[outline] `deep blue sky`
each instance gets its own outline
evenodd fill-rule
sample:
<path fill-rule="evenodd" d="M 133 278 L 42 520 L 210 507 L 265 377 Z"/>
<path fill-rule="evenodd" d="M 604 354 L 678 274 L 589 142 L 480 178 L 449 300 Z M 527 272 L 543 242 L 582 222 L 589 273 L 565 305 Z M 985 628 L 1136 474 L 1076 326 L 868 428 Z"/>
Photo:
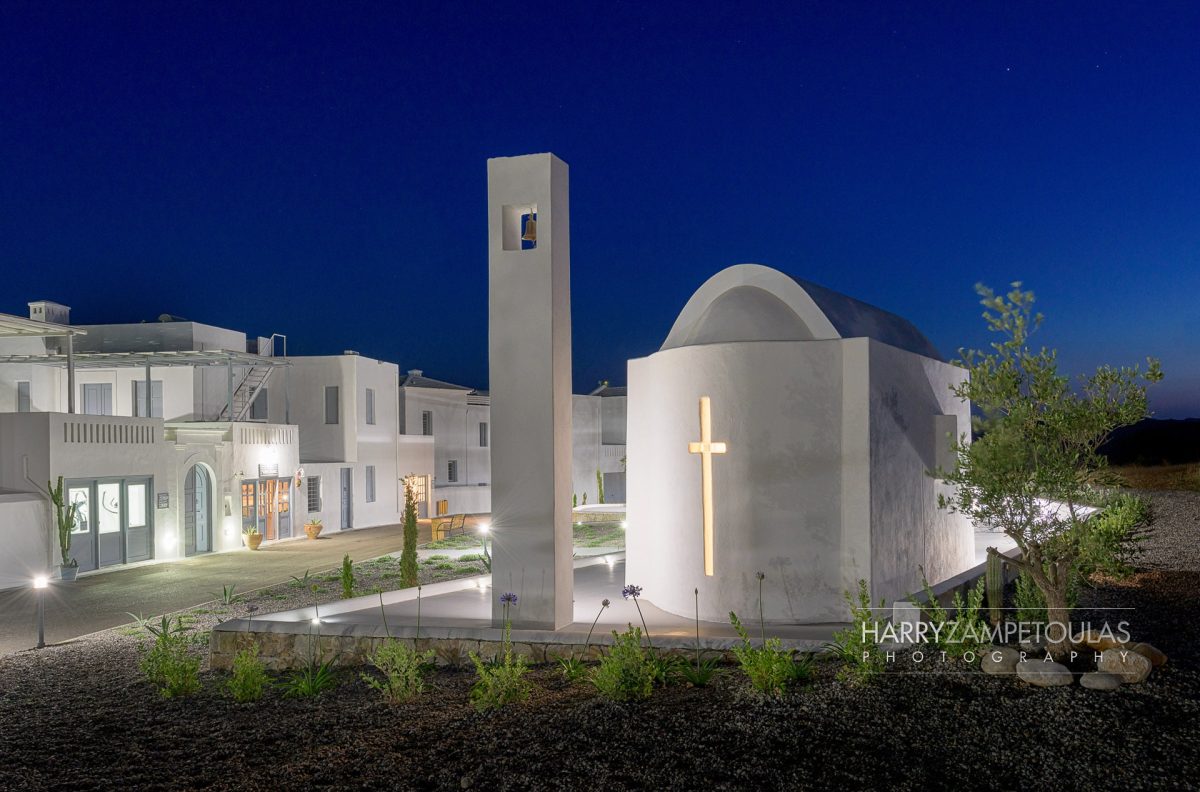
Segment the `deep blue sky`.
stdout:
<path fill-rule="evenodd" d="M 361 352 L 469 385 L 486 386 L 486 158 L 551 150 L 570 164 L 575 387 L 584 391 L 602 377 L 624 382 L 624 360 L 656 350 L 689 294 L 713 272 L 737 262 L 766 263 L 913 319 L 945 353 L 986 342 L 972 284 L 1025 280 L 1048 317 L 1043 336 L 1072 371 L 1159 355 L 1168 378 L 1152 394 L 1160 416 L 1200 415 L 1200 16 L 1194 3 L 1143 10 L 1135 4 L 933 4 L 788 4 L 772 10 L 728 4 L 621 2 L 568 11 L 578 4 L 333 4 L 0 3 L 0 311 L 24 313 L 26 300 L 48 298 L 70 304 L 76 323 L 149 320 L 164 312 L 257 334 L 288 333 L 292 353 Z"/>

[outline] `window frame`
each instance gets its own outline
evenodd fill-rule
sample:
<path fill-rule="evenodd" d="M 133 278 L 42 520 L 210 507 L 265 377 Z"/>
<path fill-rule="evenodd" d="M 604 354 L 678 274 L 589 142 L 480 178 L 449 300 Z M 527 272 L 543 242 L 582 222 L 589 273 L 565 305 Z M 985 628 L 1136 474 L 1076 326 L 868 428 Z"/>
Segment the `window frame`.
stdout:
<path fill-rule="evenodd" d="M 325 425 L 340 425 L 340 419 L 341 415 L 340 406 L 340 386 L 336 385 L 326 385 L 324 391 L 324 421 Z M 331 408 L 332 410 L 332 421 L 331 418 Z"/>
<path fill-rule="evenodd" d="M 323 511 L 322 494 L 322 476 L 309 476 L 306 480 L 306 502 L 307 508 L 310 513 L 319 512 Z M 314 506 L 314 496 L 316 505 Z"/>
<path fill-rule="evenodd" d="M 447 467 L 447 479 L 449 483 L 458 483 L 458 459 L 449 459 Z"/>
<path fill-rule="evenodd" d="M 374 465 L 366 465 L 364 473 L 365 483 L 365 502 L 373 504 L 376 500 L 376 469 Z"/>
<path fill-rule="evenodd" d="M 375 398 L 375 388 L 365 388 L 365 421 L 367 425 L 376 425 Z"/>

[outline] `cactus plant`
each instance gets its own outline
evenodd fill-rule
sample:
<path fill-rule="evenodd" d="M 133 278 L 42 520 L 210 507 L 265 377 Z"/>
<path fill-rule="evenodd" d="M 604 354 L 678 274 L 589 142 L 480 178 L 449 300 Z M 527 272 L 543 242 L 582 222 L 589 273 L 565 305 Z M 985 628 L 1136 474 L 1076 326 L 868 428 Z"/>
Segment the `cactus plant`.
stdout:
<path fill-rule="evenodd" d="M 1002 619 L 1004 580 L 1004 561 L 997 553 L 988 553 L 985 571 L 986 585 L 986 596 L 989 614 L 989 619 L 993 625 L 999 624 Z"/>

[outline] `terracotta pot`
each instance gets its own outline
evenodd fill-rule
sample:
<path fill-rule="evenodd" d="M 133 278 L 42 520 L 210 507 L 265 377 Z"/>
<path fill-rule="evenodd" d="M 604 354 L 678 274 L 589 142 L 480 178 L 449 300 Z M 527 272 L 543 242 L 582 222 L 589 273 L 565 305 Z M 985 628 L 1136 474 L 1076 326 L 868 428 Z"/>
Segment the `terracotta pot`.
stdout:
<path fill-rule="evenodd" d="M 263 535 L 260 533 L 256 533 L 252 534 L 246 534 L 246 545 L 252 550 L 258 550 L 263 540 Z"/>
<path fill-rule="evenodd" d="M 320 534 L 323 528 L 323 524 L 315 524 L 309 523 L 304 525 L 304 529 L 306 534 L 310 540 L 315 540 Z"/>

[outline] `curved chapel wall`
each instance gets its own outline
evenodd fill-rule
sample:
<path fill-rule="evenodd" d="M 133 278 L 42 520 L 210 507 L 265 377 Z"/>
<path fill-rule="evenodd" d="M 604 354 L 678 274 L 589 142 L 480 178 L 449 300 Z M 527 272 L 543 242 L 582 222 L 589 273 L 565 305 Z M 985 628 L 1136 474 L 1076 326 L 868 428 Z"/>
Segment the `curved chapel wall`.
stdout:
<path fill-rule="evenodd" d="M 629 363 L 627 581 L 644 587 L 644 596 L 663 610 L 689 617 L 694 613 L 693 588 L 700 589 L 700 619 L 725 622 L 731 609 L 748 619 L 757 618 L 757 571 L 765 572 L 764 613 L 768 621 L 818 622 L 844 619 L 843 591 L 850 580 L 868 573 L 865 541 L 843 542 L 842 477 L 846 464 L 866 474 L 865 441 L 843 454 L 843 350 L 862 341 L 827 341 L 726 343 L 668 349 Z M 712 440 L 728 442 L 728 452 L 714 458 L 715 576 L 703 575 L 700 457 L 688 452 L 688 443 L 699 439 L 699 397 L 710 396 L 712 407 Z M 865 534 L 867 512 L 849 534 Z"/>

